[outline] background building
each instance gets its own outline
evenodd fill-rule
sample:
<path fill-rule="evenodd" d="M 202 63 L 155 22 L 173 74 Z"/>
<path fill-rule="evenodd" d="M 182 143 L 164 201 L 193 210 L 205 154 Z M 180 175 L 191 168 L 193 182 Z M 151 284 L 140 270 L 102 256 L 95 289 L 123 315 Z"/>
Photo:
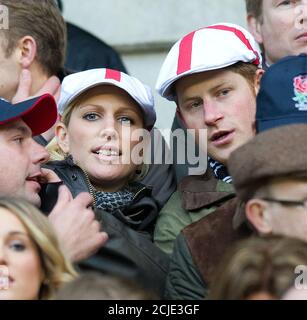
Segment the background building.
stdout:
<path fill-rule="evenodd" d="M 246 26 L 245 19 L 245 4 L 244 0 L 166 0 L 63 0 L 65 19 L 85 29 L 115 48 L 120 54 L 130 74 L 137 77 L 154 89 L 155 81 L 166 54 L 172 45 L 183 35 L 193 30 L 209 24 L 221 22 L 231 22 Z M 155 95 L 158 116 L 157 127 L 162 128 L 170 128 L 175 110 L 175 105 Z"/>

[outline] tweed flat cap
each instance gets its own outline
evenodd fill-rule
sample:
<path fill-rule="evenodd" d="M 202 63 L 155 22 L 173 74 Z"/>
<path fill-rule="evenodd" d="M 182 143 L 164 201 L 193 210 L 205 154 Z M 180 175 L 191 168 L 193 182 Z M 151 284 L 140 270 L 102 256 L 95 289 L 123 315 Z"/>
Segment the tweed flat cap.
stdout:
<path fill-rule="evenodd" d="M 267 179 L 281 177 L 307 177 L 307 124 L 295 124 L 275 128 L 261 133 L 249 142 L 236 150 L 232 153 L 228 162 L 228 169 L 233 179 L 233 183 L 239 198 L 244 201 L 247 200 L 251 190 L 254 190 L 255 186 Z"/>

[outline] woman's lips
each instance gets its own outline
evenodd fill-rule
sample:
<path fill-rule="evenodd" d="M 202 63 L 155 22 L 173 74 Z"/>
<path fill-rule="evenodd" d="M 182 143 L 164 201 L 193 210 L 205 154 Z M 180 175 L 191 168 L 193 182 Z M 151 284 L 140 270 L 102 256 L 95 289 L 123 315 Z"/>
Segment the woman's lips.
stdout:
<path fill-rule="evenodd" d="M 95 154 L 96 158 L 102 161 L 109 162 L 118 161 L 120 157 L 119 155 L 111 155 L 109 156 L 101 154 Z"/>
<path fill-rule="evenodd" d="M 232 142 L 233 139 L 235 134 L 235 130 L 230 130 L 232 131 L 222 131 L 217 133 L 213 135 L 211 139 L 210 139 L 212 144 L 217 147 L 220 147 L 228 144 Z"/>
<path fill-rule="evenodd" d="M 121 156 L 121 154 L 113 153 L 114 154 L 98 153 L 94 152 L 94 157 L 100 161 L 107 163 L 111 163 L 115 164 L 120 162 Z"/>
<path fill-rule="evenodd" d="M 97 147 L 92 150 L 92 152 L 95 156 L 95 157 L 101 161 L 111 163 L 109 162 L 113 162 L 117 161 L 118 162 L 122 155 L 122 153 L 119 149 L 114 146 L 105 146 L 107 145 L 103 146 Z"/>

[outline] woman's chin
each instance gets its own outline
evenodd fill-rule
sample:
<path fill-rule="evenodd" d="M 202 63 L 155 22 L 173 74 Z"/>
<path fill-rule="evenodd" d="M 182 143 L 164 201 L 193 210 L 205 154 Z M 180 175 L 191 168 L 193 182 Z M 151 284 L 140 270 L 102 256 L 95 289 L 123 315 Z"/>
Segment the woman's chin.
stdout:
<path fill-rule="evenodd" d="M 92 175 L 91 174 L 91 179 L 94 183 L 94 184 L 99 186 L 100 183 L 103 187 L 103 184 L 108 183 L 112 183 L 113 181 L 115 185 L 117 182 L 118 181 L 122 181 L 126 179 L 128 180 L 129 175 L 128 174 L 121 171 L 109 169 L 107 172 L 99 173 L 97 173 L 97 172 Z"/>

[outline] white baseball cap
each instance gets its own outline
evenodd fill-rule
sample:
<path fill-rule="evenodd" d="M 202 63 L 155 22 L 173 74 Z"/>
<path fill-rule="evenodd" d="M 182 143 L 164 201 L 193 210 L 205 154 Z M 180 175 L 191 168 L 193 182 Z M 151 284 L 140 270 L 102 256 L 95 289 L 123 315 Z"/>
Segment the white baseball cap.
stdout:
<path fill-rule="evenodd" d="M 238 25 L 227 23 L 219 23 L 199 29 L 188 34 L 179 40 L 172 48 L 167 56 L 161 69 L 157 80 L 156 89 L 162 97 L 164 97 L 171 101 L 177 100 L 172 89 L 172 85 L 179 79 L 188 75 L 202 72 L 224 68 L 232 65 L 240 61 L 248 63 L 252 63 L 259 67 L 263 66 L 262 65 L 261 49 L 251 34 L 246 30 Z"/>
<path fill-rule="evenodd" d="M 105 84 L 113 85 L 125 91 L 136 101 L 143 111 L 145 127 L 150 129 L 154 126 L 156 119 L 156 115 L 154 107 L 154 99 L 150 88 L 142 83 L 137 79 L 122 72 L 110 69 L 102 68 L 100 69 L 93 69 L 72 74 L 64 78 L 62 85 L 60 100 L 58 104 L 58 110 L 61 115 L 70 103 L 83 93 L 94 87 Z"/>

